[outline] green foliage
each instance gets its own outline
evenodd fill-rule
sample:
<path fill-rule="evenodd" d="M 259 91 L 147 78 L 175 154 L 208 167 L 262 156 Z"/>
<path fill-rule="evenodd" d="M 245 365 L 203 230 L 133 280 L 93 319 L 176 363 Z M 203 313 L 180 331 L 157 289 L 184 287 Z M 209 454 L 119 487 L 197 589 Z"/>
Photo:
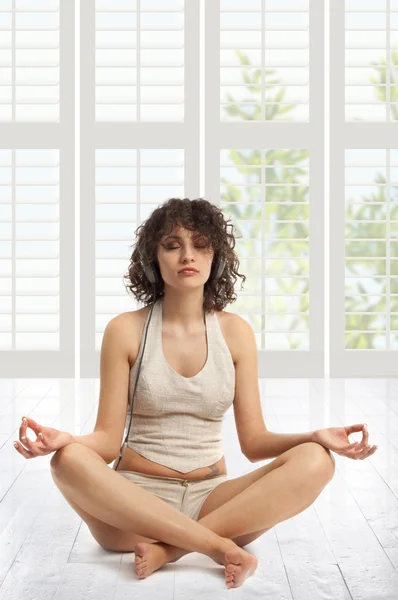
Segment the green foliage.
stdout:
<path fill-rule="evenodd" d="M 391 207 L 390 215 L 385 213 L 386 203 L 386 187 L 379 184 L 386 184 L 386 179 L 382 173 L 376 173 L 374 182 L 379 185 L 376 195 L 371 193 L 361 198 L 361 204 L 355 205 L 346 203 L 346 240 L 355 239 L 355 254 L 361 258 L 354 261 L 348 260 L 346 251 L 346 275 L 359 276 L 369 275 L 369 270 L 374 276 L 369 279 L 367 287 L 358 281 L 354 292 L 350 289 L 350 293 L 364 294 L 362 307 L 358 306 L 358 298 L 346 296 L 346 313 L 352 313 L 346 315 L 346 330 L 359 330 L 347 340 L 347 348 L 377 348 L 378 332 L 384 333 L 390 315 L 386 314 L 386 298 L 380 294 L 386 294 L 386 243 L 379 241 L 361 241 L 360 237 L 377 240 L 386 239 L 386 221 L 393 218 L 392 213 L 395 207 Z M 381 58 L 378 62 L 372 64 L 376 72 L 376 76 L 370 76 L 370 83 L 374 84 L 377 101 L 387 103 L 388 70 L 385 58 Z M 398 67 L 398 51 L 393 49 L 391 53 L 390 116 L 391 120 L 398 120 L 397 106 L 391 103 L 398 101 L 398 88 L 394 76 L 394 67 Z M 380 206 L 368 204 L 370 202 L 382 203 L 384 211 L 380 212 Z M 381 327 L 376 325 L 380 320 L 384 316 Z M 369 223 L 360 223 L 361 219 Z M 350 245 L 350 256 L 352 256 L 352 250 Z M 362 315 L 358 310 L 363 310 Z"/>
<path fill-rule="evenodd" d="M 256 203 L 258 189 L 262 182 L 261 175 L 261 151 L 255 149 L 250 151 L 233 149 L 228 152 L 229 160 L 235 165 L 238 173 L 244 176 L 245 184 L 244 188 L 231 184 L 223 177 L 221 181 L 226 187 L 221 199 L 228 204 L 224 208 L 224 212 L 236 221 L 237 234 L 259 240 L 274 240 L 272 246 L 272 257 L 282 256 L 287 258 L 273 260 L 264 275 L 274 279 L 276 288 L 274 297 L 269 296 L 268 301 L 272 306 L 272 313 L 279 317 L 288 311 L 289 296 L 298 293 L 298 309 L 302 315 L 286 315 L 284 329 L 290 336 L 288 340 L 291 349 L 306 348 L 296 331 L 308 330 L 309 307 L 308 302 L 308 240 L 309 236 L 308 225 L 308 186 L 301 183 L 308 175 L 308 168 L 305 164 L 308 160 L 308 151 L 304 149 L 279 149 L 266 151 L 263 155 L 264 165 L 266 169 L 266 183 L 276 187 L 266 187 L 266 196 L 265 201 L 266 215 L 262 214 L 261 203 Z M 247 100 L 253 102 L 249 106 L 240 104 L 228 93 L 227 98 L 231 104 L 223 108 L 227 114 L 235 119 L 249 121 L 262 119 L 260 102 L 253 97 L 262 93 L 261 69 L 254 69 L 250 74 L 247 69 L 242 69 L 242 79 L 251 95 Z M 267 95 L 265 99 L 265 120 L 281 120 L 280 116 L 293 110 L 295 105 L 279 105 L 283 100 L 286 90 L 277 78 L 271 78 L 276 72 L 272 70 L 265 70 L 265 76 Z M 257 263 L 248 255 L 245 272 L 262 283 L 263 275 L 256 273 Z M 243 67 L 250 66 L 249 58 L 239 49 L 237 54 Z M 263 332 L 266 328 L 263 316 L 260 323 L 254 318 L 253 326 Z M 245 246 L 250 245 L 250 240 L 245 240 Z M 303 238 L 297 242 L 290 238 Z M 302 276 L 296 280 L 292 275 Z M 272 91 L 276 86 L 280 87 L 273 93 Z M 265 305 L 261 312 L 265 315 Z M 289 275 L 285 276 L 287 267 Z M 265 346 L 263 338 L 261 347 Z"/>
<path fill-rule="evenodd" d="M 372 62 L 373 67 L 377 75 L 369 77 L 370 83 L 374 83 L 377 100 L 383 103 L 387 103 L 387 89 L 389 84 L 390 95 L 390 102 L 388 108 L 390 111 L 390 117 L 392 121 L 398 121 L 398 105 L 393 103 L 398 103 L 398 83 L 395 78 L 394 71 L 398 72 L 398 49 L 391 49 L 390 76 L 390 85 L 388 82 L 388 71 L 386 61 L 384 57 L 380 58 L 378 62 Z"/>
<path fill-rule="evenodd" d="M 221 195 L 225 213 L 235 221 L 238 235 L 244 237 L 245 272 L 253 282 L 259 282 L 256 290 L 264 290 L 264 275 L 272 279 L 276 289 L 262 298 L 261 317 L 252 319 L 254 328 L 264 333 L 271 312 L 281 320 L 285 313 L 283 330 L 289 335 L 286 341 L 291 349 L 308 349 L 304 341 L 294 332 L 308 330 L 309 308 L 308 282 L 309 272 L 309 221 L 308 186 L 303 184 L 308 176 L 308 151 L 304 149 L 279 149 L 263 151 L 263 158 L 266 181 L 262 181 L 261 151 L 231 149 L 228 153 L 229 159 L 245 182 L 244 187 L 231 184 L 224 178 L 220 179 L 224 190 Z M 378 285 L 386 273 L 385 257 L 386 253 L 385 234 L 385 224 L 376 221 L 388 219 L 382 209 L 386 206 L 385 187 L 381 186 L 362 199 L 363 205 L 346 204 L 346 237 L 357 241 L 347 245 L 347 256 L 356 260 L 346 260 L 346 275 L 357 276 L 368 274 L 371 263 L 374 276 L 368 280 Z M 265 112 L 263 116 L 260 100 L 262 87 L 261 69 L 247 70 L 251 63 L 244 51 L 236 50 L 242 69 L 242 79 L 249 93 L 248 104 L 239 103 L 230 94 L 226 94 L 229 105 L 222 107 L 226 114 L 236 120 L 246 121 L 271 120 L 288 120 L 280 116 L 295 110 L 295 105 L 282 104 L 287 89 L 281 85 L 275 70 L 264 70 L 264 79 L 266 83 Z M 381 315 L 386 309 L 385 297 L 379 295 L 385 292 L 385 283 L 373 298 L 360 280 L 352 293 L 363 294 L 362 298 L 346 296 L 346 307 L 346 318 L 346 330 L 360 330 L 347 339 L 346 348 L 375 348 L 377 332 L 385 329 L 377 325 Z M 270 243 L 266 257 L 275 259 L 267 262 L 267 271 L 259 274 L 254 247 L 249 239 Z M 378 98 L 385 102 L 386 65 L 377 66 L 379 79 L 372 77 Z M 299 315 L 289 315 L 289 305 L 295 294 L 298 302 L 294 309 Z M 264 203 L 259 201 L 259 188 L 266 182 Z M 382 174 L 377 172 L 374 183 L 386 183 Z M 398 65 L 398 51 L 392 51 L 393 64 Z M 364 238 L 380 238 L 375 242 L 361 241 L 361 231 Z M 397 120 L 396 107 L 391 107 L 391 117 Z M 398 92 L 398 85 L 392 92 L 391 102 Z M 265 334 L 262 333 L 261 347 L 265 347 Z M 360 332 L 370 330 L 369 335 Z M 373 206 L 370 202 L 380 203 Z"/>

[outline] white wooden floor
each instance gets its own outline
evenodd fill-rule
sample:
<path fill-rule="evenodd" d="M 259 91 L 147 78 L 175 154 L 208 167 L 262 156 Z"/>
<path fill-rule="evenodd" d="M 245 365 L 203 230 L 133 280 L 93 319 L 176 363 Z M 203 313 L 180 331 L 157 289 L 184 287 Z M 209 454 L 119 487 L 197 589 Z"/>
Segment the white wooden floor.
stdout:
<path fill-rule="evenodd" d="M 226 589 L 224 581 L 224 569 L 205 555 L 192 553 L 141 580 L 134 578 L 134 553 L 114 553 L 103 550 L 92 537 L 86 525 L 68 504 L 53 482 L 49 468 L 50 455 L 26 461 L 13 447 L 23 415 L 30 416 L 40 423 L 79 434 L 92 432 L 96 417 L 99 380 L 41 379 L 0 379 L 0 600 L 62 599 L 73 600 L 167 599 L 268 598 L 275 600 L 398 600 L 398 379 L 259 379 L 264 418 L 269 430 L 280 432 L 302 432 L 324 427 L 339 426 L 364 422 L 368 424 L 370 443 L 378 443 L 379 449 L 372 457 L 363 461 L 353 461 L 334 454 L 337 467 L 335 477 L 311 507 L 300 514 L 277 525 L 246 548 L 260 559 L 257 570 L 240 588 Z M 232 407 L 226 414 L 223 429 L 228 478 L 233 478 L 259 467 L 262 463 L 253 464 L 240 454 Z M 360 440 L 360 433 L 351 437 Z"/>

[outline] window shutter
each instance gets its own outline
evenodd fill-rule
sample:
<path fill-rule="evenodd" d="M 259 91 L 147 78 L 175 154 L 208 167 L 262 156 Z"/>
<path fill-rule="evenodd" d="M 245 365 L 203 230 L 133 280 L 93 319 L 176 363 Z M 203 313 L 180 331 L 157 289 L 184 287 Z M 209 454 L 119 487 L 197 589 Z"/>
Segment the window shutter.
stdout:
<path fill-rule="evenodd" d="M 121 312 L 132 310 L 132 299 L 127 295 L 122 277 L 128 268 L 136 228 L 138 227 L 138 204 L 133 200 L 140 198 L 139 217 L 142 222 L 168 197 L 184 197 L 184 160 L 183 151 L 179 149 L 147 149 L 135 150 L 113 149 L 111 150 L 96 150 L 96 284 L 95 296 L 96 316 L 96 350 L 100 351 L 104 329 L 110 318 Z"/>
<path fill-rule="evenodd" d="M 3 0 L 0 9 L 0 87 L 0 121 L 59 121 L 59 80 L 60 76 L 59 19 L 59 0 Z"/>
<path fill-rule="evenodd" d="M 398 4 L 392 0 L 369 0 L 365 2 L 356 0 L 346 0 L 345 7 L 345 109 L 346 121 L 375 122 L 383 122 L 393 120 L 398 120 L 397 72 L 398 64 Z M 396 55 L 394 60 L 394 49 Z"/>
<path fill-rule="evenodd" d="M 323 195 L 324 178 L 323 169 L 323 87 L 324 71 L 323 10 L 322 3 L 305 0 L 235 0 L 206 3 L 206 90 L 205 155 L 206 197 L 220 197 L 220 206 L 234 225 L 237 238 L 236 249 L 240 263 L 239 271 L 248 277 L 242 289 L 240 278 L 236 288 L 239 298 L 231 308 L 252 324 L 257 341 L 260 377 L 318 377 L 324 374 L 323 355 L 323 289 L 324 277 L 323 230 L 324 222 Z"/>
<path fill-rule="evenodd" d="M 98 0 L 96 4 L 96 121 L 184 121 L 184 0 L 170 0 L 166 2 L 159 0 L 124 1 L 118 0 Z"/>
<path fill-rule="evenodd" d="M 290 121 L 308 121 L 309 107 L 309 0 L 233 0 L 220 0 L 220 115 L 222 121 L 285 121 L 287 114 Z"/>
<path fill-rule="evenodd" d="M 0 9 L 0 351 L 0 377 L 71 377 L 74 373 L 74 295 L 73 280 L 74 258 L 73 223 L 74 207 L 74 86 L 73 82 L 74 52 L 73 30 L 74 20 L 73 3 L 63 3 L 61 12 L 59 0 L 3 0 Z M 61 49 L 59 40 L 64 39 Z"/>
<path fill-rule="evenodd" d="M 83 301 L 81 307 L 81 373 L 83 377 L 98 377 L 102 339 L 105 326 L 115 315 L 140 308 L 127 286 L 126 274 L 135 245 L 135 231 L 161 203 L 172 197 L 199 197 L 199 0 L 172 0 L 165 2 L 158 0 L 86 0 L 81 5 L 82 45 L 90 51 L 81 54 L 81 196 L 82 200 L 81 287 Z"/>
<path fill-rule="evenodd" d="M 31 150 L 1 151 L 2 212 L 1 237 L 3 247 L 1 300 L 2 304 L 1 320 L 2 324 L 1 350 L 59 350 L 59 150 Z M 14 274 L 12 268 L 12 250 L 14 240 Z M 15 199 L 14 206 L 11 198 Z"/>
<path fill-rule="evenodd" d="M 398 112 L 397 80 L 398 54 L 398 4 L 396 0 L 338 1 L 331 12 L 331 78 L 330 93 L 331 121 L 331 202 L 330 247 L 331 269 L 330 303 L 331 313 L 331 375 L 336 376 L 395 376 L 397 372 L 398 326 L 398 173 Z M 342 40 L 341 31 L 345 31 L 345 46 L 337 40 Z"/>

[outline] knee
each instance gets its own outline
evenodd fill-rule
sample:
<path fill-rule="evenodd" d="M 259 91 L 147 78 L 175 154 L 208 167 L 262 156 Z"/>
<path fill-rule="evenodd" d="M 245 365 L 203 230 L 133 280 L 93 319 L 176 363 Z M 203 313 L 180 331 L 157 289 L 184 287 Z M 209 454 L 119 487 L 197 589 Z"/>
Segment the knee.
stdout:
<path fill-rule="evenodd" d="M 55 471 L 57 469 L 62 465 L 70 462 L 71 457 L 75 456 L 77 451 L 81 448 L 81 444 L 77 443 L 78 442 L 73 442 L 61 448 L 54 453 L 51 459 L 50 463 L 51 469 Z"/>
<path fill-rule="evenodd" d="M 329 482 L 333 478 L 335 471 L 335 460 L 330 450 L 316 442 L 309 442 L 302 445 L 307 447 L 305 449 L 308 454 L 310 460 L 310 464 L 315 473 L 327 478 Z"/>

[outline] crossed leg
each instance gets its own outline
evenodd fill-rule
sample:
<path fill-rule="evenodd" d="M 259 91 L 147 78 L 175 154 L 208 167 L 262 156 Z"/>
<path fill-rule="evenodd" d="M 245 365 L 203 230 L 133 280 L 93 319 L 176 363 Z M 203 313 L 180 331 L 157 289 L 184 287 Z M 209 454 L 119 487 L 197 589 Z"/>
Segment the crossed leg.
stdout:
<path fill-rule="evenodd" d="M 242 547 L 256 539 L 277 523 L 297 514 L 309 506 L 313 502 L 333 476 L 334 470 L 334 460 L 329 451 L 315 443 L 306 443 L 295 447 L 285 452 L 271 462 L 241 477 L 223 482 L 213 490 L 203 505 L 199 515 L 198 523 L 220 535 L 234 541 L 237 545 Z M 138 542 L 156 543 L 158 540 L 135 534 L 131 530 L 125 531 L 102 521 L 85 511 L 73 499 L 69 487 L 63 487 L 61 479 L 57 480 L 57 452 L 51 461 L 52 473 L 55 482 L 67 501 L 86 523 L 97 542 L 106 549 L 121 552 L 132 552 Z M 175 560 L 190 551 L 163 543 Z M 81 450 L 87 449 L 93 459 L 105 463 L 99 455 L 80 445 Z M 266 524 L 262 527 L 255 527 L 256 519 Z M 259 518 L 260 513 L 268 516 Z"/>
<path fill-rule="evenodd" d="M 231 539 L 242 548 L 259 537 L 274 525 L 301 512 L 310 506 L 331 479 L 335 471 L 335 462 L 330 452 L 318 444 L 308 443 L 296 447 L 284 453 L 272 462 L 242 477 L 224 482 L 215 488 L 202 507 L 198 522 L 220 536 Z M 145 544 L 139 544 L 135 549 L 137 575 L 146 576 L 166 563 L 177 560 L 190 551 L 160 542 L 147 549 Z M 268 516 L 268 527 L 254 532 L 251 525 L 253 513 L 260 515 L 263 510 Z M 244 531 L 249 532 L 236 535 Z"/>

